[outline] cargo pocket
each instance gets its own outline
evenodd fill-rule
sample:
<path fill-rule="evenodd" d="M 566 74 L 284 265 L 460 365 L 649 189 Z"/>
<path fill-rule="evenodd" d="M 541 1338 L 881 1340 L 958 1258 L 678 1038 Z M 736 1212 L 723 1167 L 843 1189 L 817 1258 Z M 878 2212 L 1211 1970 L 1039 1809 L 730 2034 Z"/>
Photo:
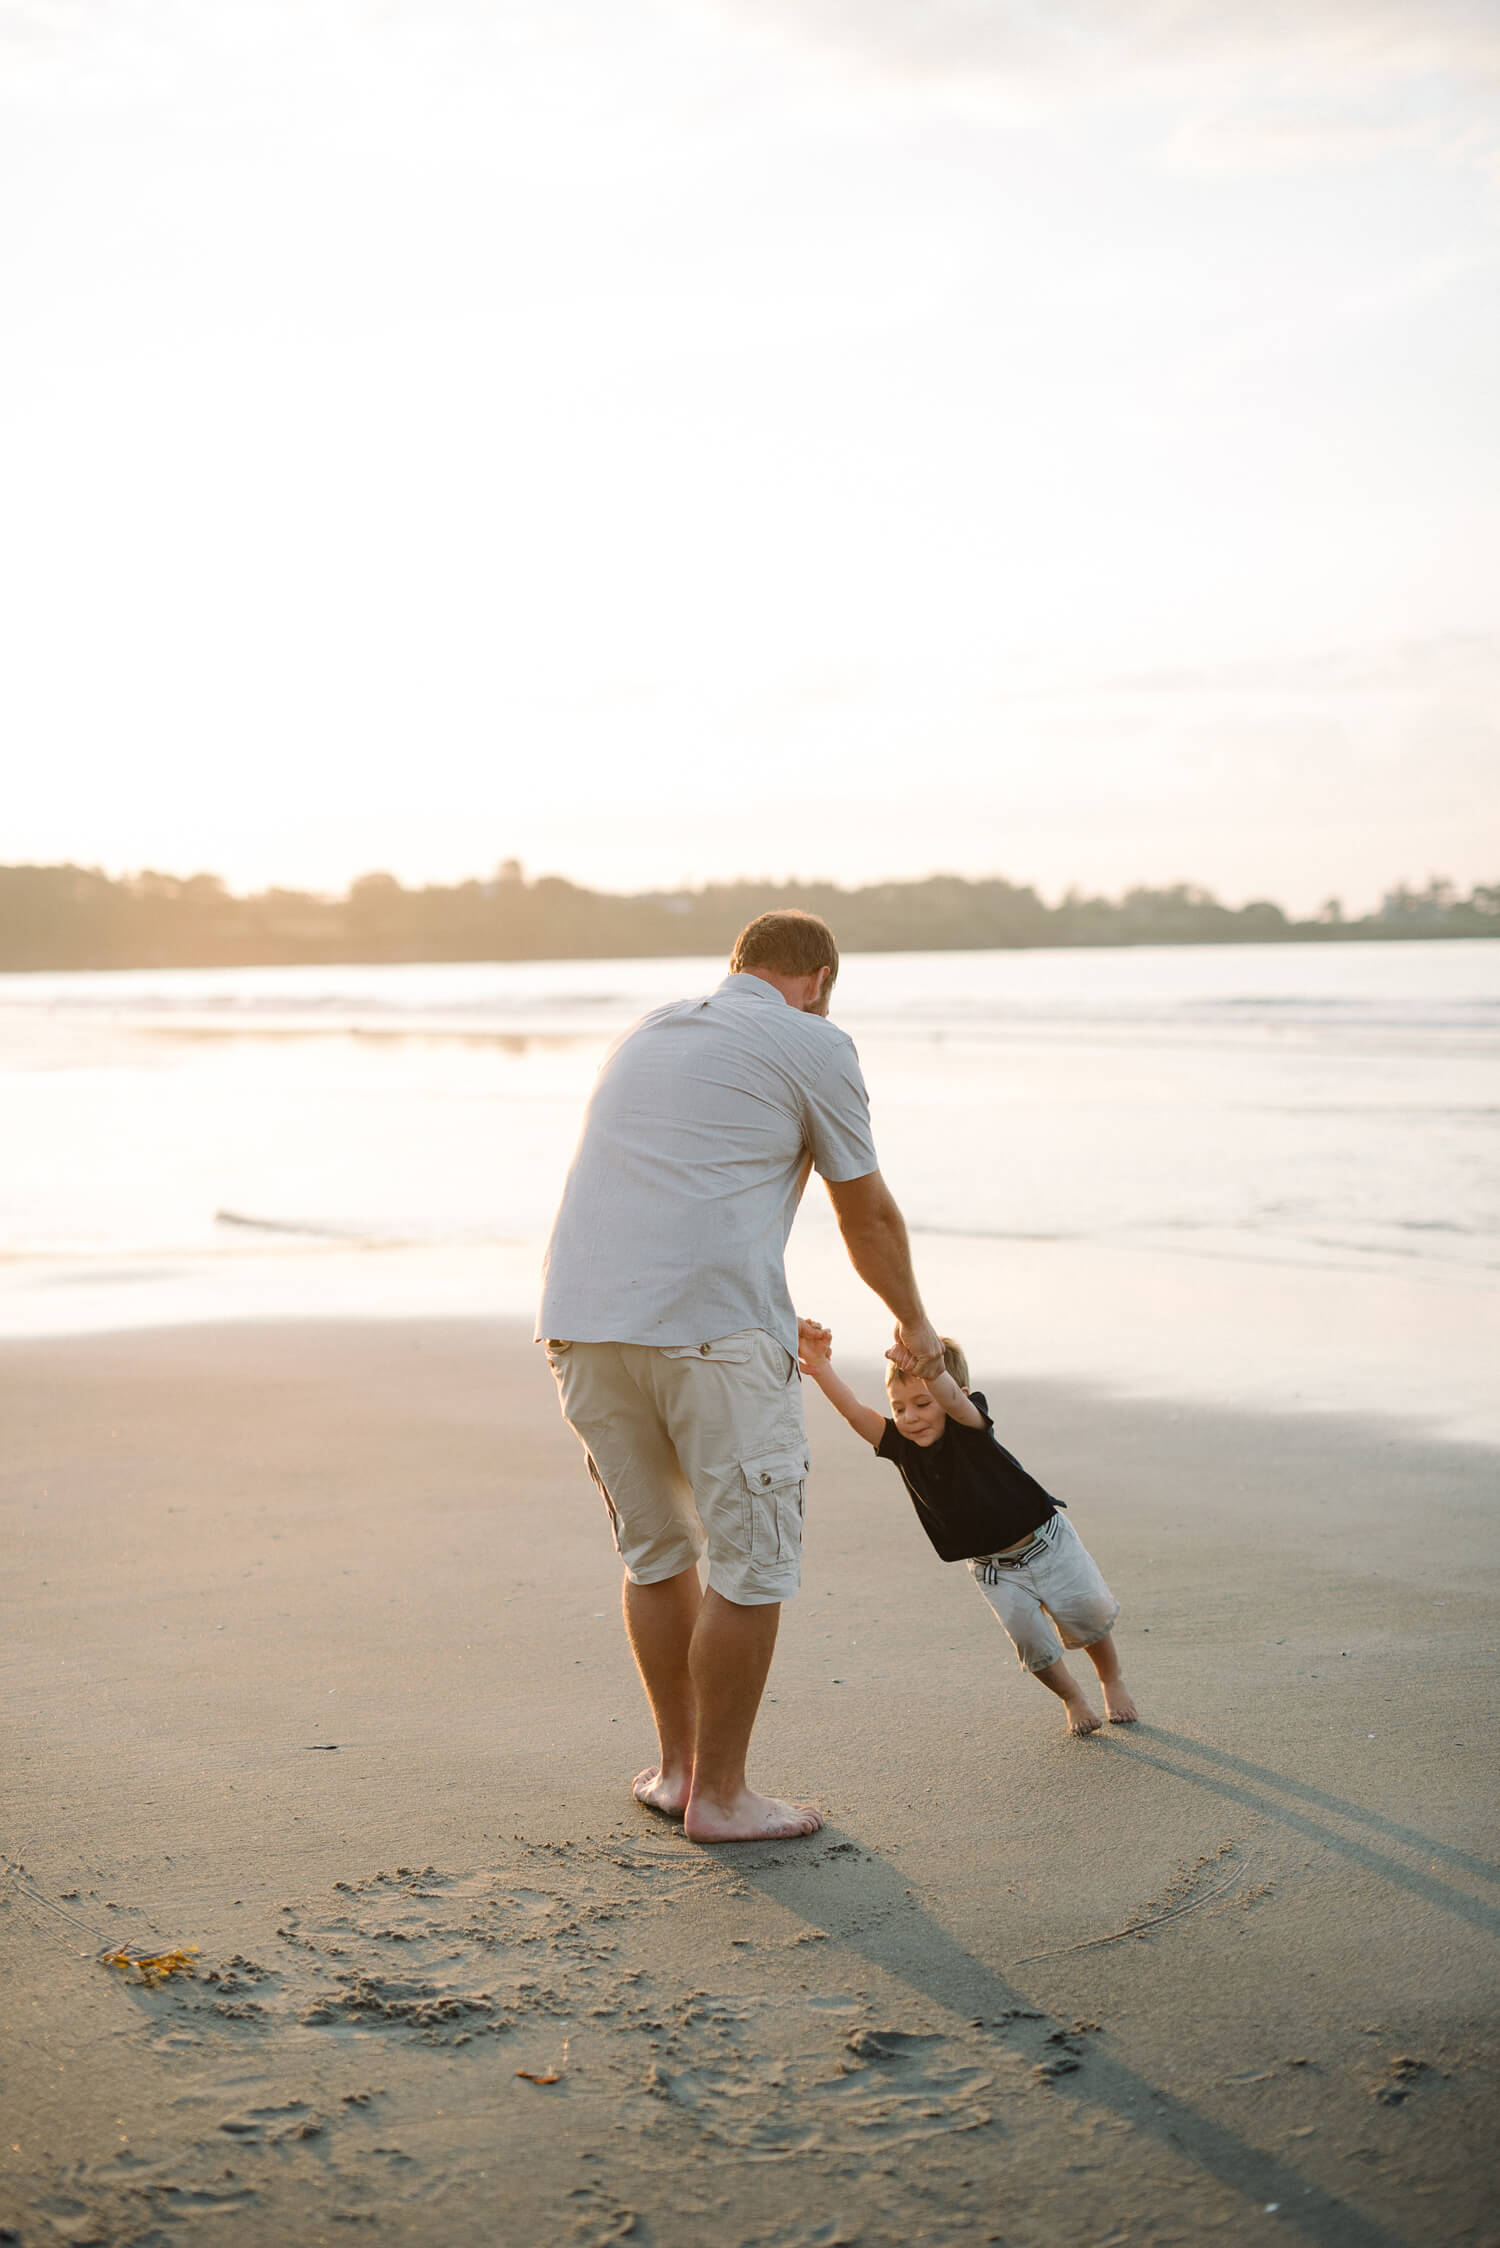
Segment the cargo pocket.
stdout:
<path fill-rule="evenodd" d="M 750 1364 L 755 1344 L 755 1332 L 746 1330 L 716 1339 L 686 1345 L 658 1346 L 664 1359 L 701 1360 L 709 1363 L 739 1365 Z"/>
<path fill-rule="evenodd" d="M 804 1451 L 780 1451 L 740 1462 L 740 1471 L 746 1494 L 751 1559 L 758 1562 L 796 1558 L 800 1554 L 808 1457 Z"/>

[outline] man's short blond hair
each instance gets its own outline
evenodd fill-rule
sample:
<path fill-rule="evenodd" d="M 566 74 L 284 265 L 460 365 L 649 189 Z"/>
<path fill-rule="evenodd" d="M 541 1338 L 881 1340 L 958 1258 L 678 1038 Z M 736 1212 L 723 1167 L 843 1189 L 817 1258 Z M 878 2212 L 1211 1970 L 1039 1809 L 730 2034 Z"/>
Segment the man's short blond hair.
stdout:
<path fill-rule="evenodd" d="M 747 924 L 736 940 L 730 963 L 730 973 L 743 973 L 765 968 L 789 977 L 809 975 L 824 967 L 829 968 L 829 987 L 838 977 L 839 950 L 829 925 L 817 915 L 798 909 L 785 909 L 764 913 Z"/>

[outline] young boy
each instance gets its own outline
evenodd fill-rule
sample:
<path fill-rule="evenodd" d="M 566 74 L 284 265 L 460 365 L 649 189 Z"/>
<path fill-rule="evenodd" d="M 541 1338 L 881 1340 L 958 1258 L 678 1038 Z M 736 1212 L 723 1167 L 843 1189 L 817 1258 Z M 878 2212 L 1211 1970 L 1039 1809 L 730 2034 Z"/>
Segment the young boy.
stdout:
<path fill-rule="evenodd" d="M 1056 1502 L 996 1440 L 983 1393 L 968 1393 L 968 1367 L 960 1346 L 944 1337 L 944 1372 L 924 1380 L 890 1365 L 887 1375 L 890 1418 L 861 1403 L 831 1365 L 831 1332 L 812 1320 L 799 1320 L 799 1364 L 860 1437 L 898 1468 L 925 1532 L 944 1561 L 966 1560 L 978 1586 L 1004 1626 L 1024 1667 L 1065 1703 L 1069 1731 L 1080 1736 L 1098 1729 L 1101 1721 L 1062 1658 L 1064 1647 L 1085 1649 L 1102 1685 L 1107 1716 L 1113 1723 L 1133 1723 L 1139 1715 L 1121 1679 L 1111 1628 L 1120 1610 L 1095 1564 Z"/>

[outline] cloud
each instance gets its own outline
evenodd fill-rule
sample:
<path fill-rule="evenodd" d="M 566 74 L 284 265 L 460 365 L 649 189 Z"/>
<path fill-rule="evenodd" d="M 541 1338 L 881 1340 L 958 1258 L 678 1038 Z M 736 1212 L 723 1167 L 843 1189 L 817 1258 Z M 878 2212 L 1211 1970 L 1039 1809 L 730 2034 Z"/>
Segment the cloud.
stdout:
<path fill-rule="evenodd" d="M 1361 647 L 1323 649 L 1269 659 L 1118 674 L 1100 682 L 1102 692 L 1159 698 L 1232 696 L 1242 698 L 1367 695 L 1381 699 L 1402 695 L 1473 695 L 1500 706 L 1500 631 L 1451 633 Z"/>
<path fill-rule="evenodd" d="M 1354 162 L 1442 141 L 1489 169 L 1500 137 L 1500 14 L 1490 0 L 1066 0 L 1042 9 L 1022 0 L 697 0 L 698 5 L 772 35 L 843 71 L 849 84 L 1020 121 L 1035 121 L 1080 103 L 1160 102 L 1179 112 L 1165 134 L 1168 159 L 1181 169 L 1262 171 Z"/>
<path fill-rule="evenodd" d="M 559 128 L 572 167 L 583 145 L 638 165 L 654 119 L 679 140 L 695 126 L 711 136 L 763 100 L 773 106 L 796 84 L 851 116 L 936 107 L 1032 126 L 1077 108 L 1149 107 L 1159 150 L 1174 169 L 1196 172 L 1296 172 L 1436 147 L 1450 150 L 1488 176 L 1500 169 L 1500 11 L 1491 0 L 1048 0 L 660 0 L 513 0 L 505 8 L 442 0 L 0 0 L 0 108 L 91 113 L 214 107 L 316 120 L 319 131 L 399 146 L 407 134 L 497 157 L 497 115 L 538 153 Z M 789 56 L 806 66 L 788 81 Z"/>
<path fill-rule="evenodd" d="M 437 144 L 456 121 L 469 131 L 484 111 L 491 145 L 521 131 L 539 143 L 562 112 L 576 129 L 602 129 L 657 77 L 670 95 L 670 58 L 646 32 L 631 40 L 627 15 L 650 18 L 651 4 L 612 12 L 603 0 L 516 0 L 509 6 L 476 5 L 473 0 L 0 0 L 0 106 L 18 110 L 128 113 L 159 104 L 177 129 L 204 115 L 305 122 L 334 139 L 369 138 L 399 153 L 411 142 Z"/>
<path fill-rule="evenodd" d="M 1297 72 L 1300 79 L 1347 88 L 1353 81 L 1448 76 L 1500 86 L 1500 20 L 1489 0 L 1069 0 L 1040 10 L 1023 0 L 708 0 L 711 6 L 755 20 L 885 75 L 929 84 L 1022 81 L 1039 88 L 1085 89 L 1130 81 L 1141 87 L 1188 79 L 1233 84 L 1247 68 Z"/>
<path fill-rule="evenodd" d="M 1441 138 L 1437 120 L 1426 118 L 1403 122 L 1394 118 L 1312 109 L 1300 114 L 1268 107 L 1263 112 L 1211 109 L 1191 117 L 1170 136 L 1165 153 L 1175 168 L 1195 172 L 1284 172 L 1365 161 L 1400 151 L 1435 147 Z"/>

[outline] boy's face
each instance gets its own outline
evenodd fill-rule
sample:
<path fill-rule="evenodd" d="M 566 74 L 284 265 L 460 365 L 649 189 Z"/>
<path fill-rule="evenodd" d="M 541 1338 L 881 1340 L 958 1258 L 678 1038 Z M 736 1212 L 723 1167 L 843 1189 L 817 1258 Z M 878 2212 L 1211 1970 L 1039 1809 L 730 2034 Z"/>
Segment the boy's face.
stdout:
<path fill-rule="evenodd" d="M 886 1379 L 892 1417 L 900 1434 L 920 1446 L 929 1446 L 938 1440 L 945 1426 L 947 1415 L 925 1383 L 917 1377 L 905 1375 L 892 1367 Z"/>

